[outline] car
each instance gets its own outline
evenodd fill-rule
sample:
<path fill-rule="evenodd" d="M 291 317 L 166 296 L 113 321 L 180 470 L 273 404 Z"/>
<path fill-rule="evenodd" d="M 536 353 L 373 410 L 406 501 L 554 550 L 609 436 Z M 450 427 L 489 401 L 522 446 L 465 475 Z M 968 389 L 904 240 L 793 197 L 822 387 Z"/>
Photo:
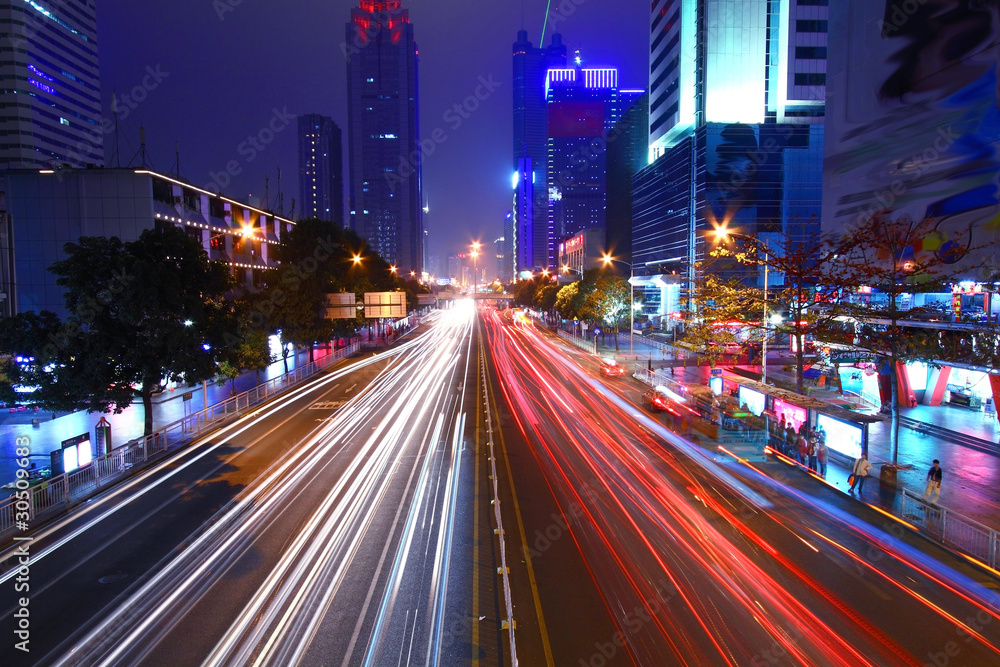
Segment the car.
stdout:
<path fill-rule="evenodd" d="M 672 400 L 664 393 L 657 389 L 651 389 L 643 393 L 643 402 L 646 407 L 654 411 L 668 411 L 672 410 Z"/>
<path fill-rule="evenodd" d="M 601 373 L 606 377 L 620 377 L 624 375 L 626 371 L 624 367 L 620 365 L 614 360 L 601 361 Z"/>

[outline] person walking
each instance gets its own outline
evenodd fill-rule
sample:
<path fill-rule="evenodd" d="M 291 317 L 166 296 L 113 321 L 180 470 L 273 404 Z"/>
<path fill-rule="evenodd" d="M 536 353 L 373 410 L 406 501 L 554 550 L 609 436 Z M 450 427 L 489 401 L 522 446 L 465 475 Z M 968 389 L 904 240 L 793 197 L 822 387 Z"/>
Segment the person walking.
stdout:
<path fill-rule="evenodd" d="M 863 490 L 863 484 L 865 479 L 868 475 L 869 470 L 873 467 L 867 459 L 866 455 L 862 453 L 861 457 L 856 460 L 852 469 L 852 473 L 854 477 L 854 481 L 849 489 L 849 493 L 853 493 L 855 486 L 857 486 L 859 495 Z"/>
<path fill-rule="evenodd" d="M 933 504 L 937 504 L 941 489 L 942 471 L 939 464 L 939 460 L 935 459 L 927 475 L 927 486 L 925 491 L 924 498 Z"/>
<path fill-rule="evenodd" d="M 825 439 L 820 437 L 817 448 L 817 462 L 819 467 L 818 470 L 821 477 L 825 478 L 827 469 L 827 462 L 828 454 Z"/>

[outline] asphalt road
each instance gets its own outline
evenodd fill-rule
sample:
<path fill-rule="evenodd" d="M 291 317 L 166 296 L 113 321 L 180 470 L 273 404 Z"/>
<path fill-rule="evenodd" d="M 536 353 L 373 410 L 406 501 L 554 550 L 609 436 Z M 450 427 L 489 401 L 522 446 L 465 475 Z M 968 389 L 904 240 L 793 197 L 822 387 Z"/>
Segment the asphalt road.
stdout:
<path fill-rule="evenodd" d="M 472 306 L 441 312 L 433 324 L 381 354 L 353 360 L 300 387 L 32 535 L 29 591 L 17 591 L 17 554 L 5 551 L 0 586 L 0 635 L 13 638 L 20 596 L 29 596 L 30 654 L 19 651 L 11 640 L 0 643 L 0 664 L 94 665 L 103 664 L 317 664 L 342 665 L 455 664 L 481 655 L 498 656 L 497 632 L 474 633 L 481 620 L 472 602 L 495 608 L 494 589 L 479 594 L 473 558 L 476 498 L 476 432 L 481 402 Z"/>
<path fill-rule="evenodd" d="M 594 359 L 562 345 L 526 321 L 513 321 L 508 313 L 487 313 L 486 327 L 497 386 L 504 397 L 501 420 L 511 472 L 511 499 L 503 508 L 523 526 L 517 537 L 527 556 L 514 578 L 538 581 L 536 600 L 527 586 L 514 604 L 528 630 L 518 635 L 518 650 L 532 657 L 528 664 L 571 665 L 1000 665 L 1000 603 L 996 580 L 916 537 L 887 517 L 818 483 L 805 484 L 779 464 L 726 463 L 665 428 L 660 418 L 642 407 L 637 386 L 627 378 L 602 379 Z"/>

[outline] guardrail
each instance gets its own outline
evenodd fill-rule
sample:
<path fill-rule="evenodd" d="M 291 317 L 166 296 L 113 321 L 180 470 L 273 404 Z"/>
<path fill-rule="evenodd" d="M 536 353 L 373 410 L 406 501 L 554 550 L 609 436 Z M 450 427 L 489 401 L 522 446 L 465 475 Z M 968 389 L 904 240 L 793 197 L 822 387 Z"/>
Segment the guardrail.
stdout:
<path fill-rule="evenodd" d="M 508 632 L 512 667 L 518 667 L 515 634 L 515 625 L 513 617 L 513 604 L 506 555 L 505 533 L 502 525 L 502 521 L 496 464 L 493 436 L 492 414 L 487 400 L 485 406 L 486 423 L 492 486 L 493 504 L 499 542 L 501 564 L 500 571 L 502 578 L 506 611 L 506 619 L 504 623 Z M 482 379 L 484 395 L 488 395 L 485 349 L 481 344 L 479 352 L 482 374 Z"/>
<path fill-rule="evenodd" d="M 935 539 L 981 560 L 995 570 L 998 566 L 998 555 L 1000 555 L 1000 532 L 946 508 L 930 503 L 908 490 L 904 489 L 902 498 L 901 517 L 920 526 Z"/>
<path fill-rule="evenodd" d="M 934 437 L 993 455 L 1000 455 L 1000 447 L 994 442 L 942 427 L 900 415 L 899 420 L 900 425 L 923 435 L 929 435 Z"/>
<path fill-rule="evenodd" d="M 205 432 L 213 429 L 310 377 L 326 366 L 352 355 L 360 350 L 360 344 L 356 342 L 316 361 L 308 363 L 290 372 L 161 428 L 149 435 L 130 441 L 124 445 L 96 458 L 87 466 L 43 481 L 32 486 L 24 479 L 24 488 L 19 488 L 10 497 L 0 501 L 0 539 L 14 532 L 27 529 L 28 524 L 67 508 L 126 476 L 133 474 L 141 465 L 162 453 L 180 447 Z"/>
<path fill-rule="evenodd" d="M 576 336 L 560 329 L 556 332 L 560 338 L 580 349 L 591 354 L 597 354 L 597 346 L 596 341 L 591 341 L 587 339 Z"/>

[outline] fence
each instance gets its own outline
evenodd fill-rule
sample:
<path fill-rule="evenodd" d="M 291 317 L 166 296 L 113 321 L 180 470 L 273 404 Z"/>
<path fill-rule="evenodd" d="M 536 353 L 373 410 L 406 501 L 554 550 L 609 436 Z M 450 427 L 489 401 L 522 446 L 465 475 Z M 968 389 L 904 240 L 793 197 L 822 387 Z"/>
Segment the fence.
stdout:
<path fill-rule="evenodd" d="M 251 389 L 170 424 L 146 436 L 130 441 L 124 445 L 96 458 L 87 466 L 46 480 L 36 485 L 22 489 L 0 502 L 0 537 L 7 537 L 11 532 L 27 529 L 27 522 L 18 519 L 18 513 L 35 521 L 67 508 L 103 488 L 130 474 L 144 463 L 164 452 L 178 447 L 213 429 L 310 377 L 328 365 L 352 355 L 360 349 L 360 344 L 356 342 L 349 346 Z"/>
<path fill-rule="evenodd" d="M 943 507 L 926 502 L 923 498 L 904 488 L 902 499 L 901 515 L 905 519 L 922 527 L 924 531 L 943 543 L 964 552 L 981 560 L 994 569 L 998 568 L 998 554 L 1000 554 L 1000 532 Z"/>
<path fill-rule="evenodd" d="M 560 329 L 557 333 L 559 337 L 580 349 L 591 354 L 597 354 L 597 346 L 596 341 L 591 341 L 587 339 L 576 336 Z"/>
<path fill-rule="evenodd" d="M 518 667 L 512 597 L 507 564 L 505 534 L 503 527 L 501 514 L 495 451 L 493 437 L 492 415 L 489 402 L 485 400 L 486 425 L 489 451 L 490 469 L 492 484 L 492 500 L 499 539 L 499 545 L 501 564 L 499 573 L 502 579 L 506 612 L 506 618 L 502 625 L 507 630 L 510 644 L 511 667 Z M 486 372 L 485 346 L 480 345 L 480 358 L 482 373 L 481 379 L 483 386 L 484 396 L 488 396 L 488 388 Z"/>

